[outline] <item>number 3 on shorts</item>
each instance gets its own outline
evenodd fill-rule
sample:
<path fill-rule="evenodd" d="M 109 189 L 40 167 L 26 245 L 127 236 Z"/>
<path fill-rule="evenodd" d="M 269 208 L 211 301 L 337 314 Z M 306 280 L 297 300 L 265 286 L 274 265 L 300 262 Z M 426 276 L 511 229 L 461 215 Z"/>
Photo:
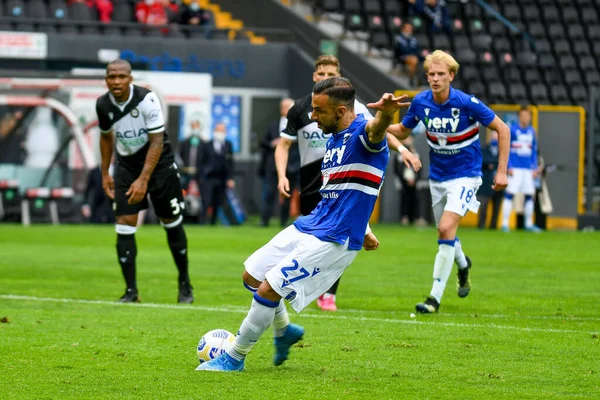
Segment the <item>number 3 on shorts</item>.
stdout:
<path fill-rule="evenodd" d="M 464 201 L 469 204 L 474 194 L 474 191 L 469 189 L 468 191 L 467 191 L 465 186 L 462 186 L 462 190 L 460 195 L 460 199 L 463 200 L 463 195 L 464 197 Z"/>
<path fill-rule="evenodd" d="M 170 204 L 173 209 L 173 214 L 175 215 L 179 214 L 181 209 L 177 198 L 173 198 L 172 200 L 171 198 Z"/>

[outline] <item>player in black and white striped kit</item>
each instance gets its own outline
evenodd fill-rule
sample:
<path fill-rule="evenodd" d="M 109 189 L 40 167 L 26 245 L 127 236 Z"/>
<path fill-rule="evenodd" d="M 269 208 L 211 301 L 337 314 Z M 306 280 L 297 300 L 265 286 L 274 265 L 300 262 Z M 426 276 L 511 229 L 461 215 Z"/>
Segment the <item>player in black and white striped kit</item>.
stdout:
<path fill-rule="evenodd" d="M 321 174 L 321 165 L 326 149 L 326 143 L 332 135 L 324 133 L 311 118 L 312 110 L 312 93 L 295 101 L 293 106 L 288 111 L 286 128 L 281 132 L 281 139 L 278 144 L 275 153 L 275 160 L 279 180 L 278 189 L 283 196 L 290 197 L 289 182 L 285 174 L 288 158 L 289 150 L 293 142 L 297 140 L 300 153 L 301 162 L 300 177 L 300 209 L 302 215 L 309 215 L 321 200 L 320 189 L 322 185 Z M 312 82 L 316 83 L 329 78 L 340 76 L 340 69 L 339 60 L 333 55 L 322 55 L 316 59 Z M 403 146 L 394 136 L 388 133 L 387 138 L 389 148 L 400 152 L 406 165 L 417 171 L 421 168 L 421 161 Z M 317 299 L 318 307 L 326 311 L 337 311 L 336 294 L 339 283 L 339 279 L 325 294 Z M 376 238 L 369 230 L 365 237 L 364 246 L 366 250 L 376 248 L 379 244 Z M 356 114 L 363 114 L 366 119 L 373 119 L 366 106 L 355 100 L 354 107 Z"/>
<path fill-rule="evenodd" d="M 188 272 L 187 238 L 182 224 L 184 201 L 173 153 L 164 125 L 164 117 L 158 97 L 149 90 L 132 84 L 131 65 L 125 60 L 116 60 L 107 65 L 105 80 L 109 91 L 97 100 L 96 111 L 101 132 L 100 144 L 102 163 L 101 167 L 103 188 L 108 196 L 113 199 L 116 217 L 117 253 L 127 287 L 126 291 L 119 301 L 124 302 L 139 302 L 136 280 L 136 260 L 137 250 L 135 235 L 139 211 L 148 208 L 147 194 L 149 194 L 156 213 L 166 231 L 169 247 L 179 272 L 178 287 L 178 303 L 193 303 L 193 294 Z M 116 166 L 113 180 L 108 171 L 115 145 L 116 137 Z"/>

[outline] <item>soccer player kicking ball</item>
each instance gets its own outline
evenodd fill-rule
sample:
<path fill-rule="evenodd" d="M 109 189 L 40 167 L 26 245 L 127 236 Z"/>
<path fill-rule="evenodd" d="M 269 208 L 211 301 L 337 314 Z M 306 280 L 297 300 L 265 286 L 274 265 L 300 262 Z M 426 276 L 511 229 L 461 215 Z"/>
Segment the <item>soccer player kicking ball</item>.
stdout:
<path fill-rule="evenodd" d="M 168 243 L 179 273 L 179 284 L 178 303 L 193 303 L 193 295 L 188 273 L 187 238 L 182 224 L 184 201 L 178 173 L 174 161 L 174 155 L 164 125 L 163 113 L 158 98 L 153 92 L 132 84 L 131 65 L 125 60 L 116 60 L 107 65 L 105 79 L 109 91 L 97 100 L 96 109 L 101 134 L 100 143 L 102 163 L 102 185 L 108 197 L 113 200 L 116 217 L 117 253 L 127 287 L 125 294 L 120 298 L 119 302 L 139 302 L 136 280 L 136 260 L 137 250 L 135 235 L 139 212 L 148 208 L 147 193 L 151 198 L 156 213 L 166 231 Z M 114 180 L 108 172 L 115 145 L 116 140 L 117 165 Z"/>
<path fill-rule="evenodd" d="M 241 326 L 231 349 L 219 357 L 200 365 L 197 370 L 226 371 L 241 371 L 244 367 L 244 359 L 264 332 L 273 324 L 275 332 L 275 348 L 274 365 L 280 365 L 287 359 L 290 347 L 302 338 L 304 331 L 302 327 L 290 323 L 283 299 L 288 300 L 295 311 L 299 312 L 329 288 L 352 262 L 363 245 L 366 229 L 384 178 L 389 156 L 385 132 L 397 110 L 410 104 L 402 102 L 405 96 L 397 98 L 386 93 L 379 101 L 368 106 L 378 111 L 374 119 L 367 121 L 362 115 L 356 116 L 354 109 L 355 91 L 350 81 L 344 78 L 334 77 L 314 84 L 311 117 L 323 132 L 333 134 L 327 145 L 321 168 L 323 180 L 321 188 L 322 200 L 311 215 L 300 217 L 295 223 L 278 234 L 268 243 L 249 257 L 245 262 L 244 283 L 248 288 L 257 288 L 248 314 Z M 377 244 L 366 249 L 377 249 Z"/>
<path fill-rule="evenodd" d="M 417 95 L 401 123 L 390 126 L 388 131 L 401 139 L 405 139 L 421 120 L 425 124 L 427 141 L 430 147 L 430 168 L 429 175 L 433 212 L 438 230 L 438 252 L 435 259 L 433 273 L 433 288 L 425 301 L 416 305 L 416 311 L 422 313 L 433 313 L 438 311 L 444 290 L 455 261 L 458 265 L 458 297 L 466 297 L 470 291 L 470 281 L 469 276 L 471 261 L 463 252 L 461 243 L 456 235 L 457 229 L 460 221 L 467 211 L 477 212 L 479 207 L 475 194 L 481 184 L 482 168 L 482 159 L 479 136 L 480 124 L 498 132 L 499 144 L 499 163 L 492 188 L 499 191 L 507 187 L 507 164 L 510 141 L 510 134 L 507 126 L 493 111 L 476 98 L 450 86 L 460 66 L 453 57 L 443 51 L 437 50 L 426 57 L 424 64 L 430 89 Z"/>

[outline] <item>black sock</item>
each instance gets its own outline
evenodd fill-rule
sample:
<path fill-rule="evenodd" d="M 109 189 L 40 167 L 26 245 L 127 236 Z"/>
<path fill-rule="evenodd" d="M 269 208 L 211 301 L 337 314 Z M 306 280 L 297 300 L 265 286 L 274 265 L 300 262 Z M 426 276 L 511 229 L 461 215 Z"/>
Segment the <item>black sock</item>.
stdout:
<path fill-rule="evenodd" d="M 167 238 L 171 252 L 179 273 L 179 282 L 189 282 L 187 245 L 187 240 L 185 231 L 181 223 L 171 228 L 166 228 Z"/>
<path fill-rule="evenodd" d="M 137 290 L 136 283 L 136 262 L 137 248 L 134 234 L 117 234 L 117 252 L 119 261 L 126 284 L 128 289 L 132 289 Z"/>
<path fill-rule="evenodd" d="M 339 278 L 331 287 L 327 292 L 329 294 L 331 294 L 336 295 L 336 294 L 340 280 Z"/>

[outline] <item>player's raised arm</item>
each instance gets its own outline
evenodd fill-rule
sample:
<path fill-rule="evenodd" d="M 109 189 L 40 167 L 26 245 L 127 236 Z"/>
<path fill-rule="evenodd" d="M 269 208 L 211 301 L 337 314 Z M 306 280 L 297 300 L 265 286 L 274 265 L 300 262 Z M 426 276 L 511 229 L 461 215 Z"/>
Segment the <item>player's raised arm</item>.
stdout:
<path fill-rule="evenodd" d="M 504 190 L 508 184 L 507 172 L 508 158 L 510 150 L 510 131 L 507 125 L 497 116 L 495 117 L 488 127 L 498 133 L 498 165 L 496 174 L 494 180 L 493 189 L 499 191 Z"/>
<path fill-rule="evenodd" d="M 402 102 L 407 98 L 406 94 L 396 98 L 392 93 L 387 93 L 382 96 L 380 100 L 374 103 L 367 104 L 367 107 L 378 110 L 374 118 L 368 122 L 365 128 L 368 134 L 369 140 L 372 143 L 379 143 L 385 138 L 387 130 L 391 124 L 394 113 L 401 108 L 410 106 L 410 102 Z"/>

